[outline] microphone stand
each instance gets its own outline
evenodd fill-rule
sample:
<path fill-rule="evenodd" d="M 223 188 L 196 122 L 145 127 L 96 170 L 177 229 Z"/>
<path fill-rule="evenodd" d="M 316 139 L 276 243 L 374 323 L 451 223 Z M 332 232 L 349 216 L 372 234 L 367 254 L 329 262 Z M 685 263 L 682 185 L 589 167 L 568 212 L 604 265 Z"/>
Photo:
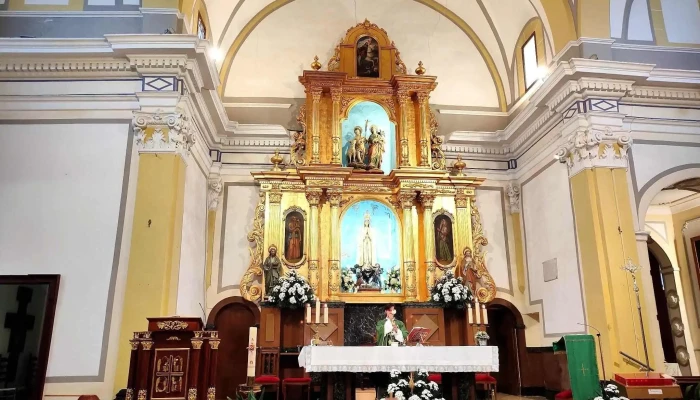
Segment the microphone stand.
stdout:
<path fill-rule="evenodd" d="M 601 334 L 599 330 L 592 326 L 587 324 L 579 323 L 579 325 L 582 325 L 594 330 L 598 333 L 596 334 L 597 338 L 598 344 L 600 359 L 601 357 L 601 365 L 603 377 L 603 380 L 600 385 L 601 385 L 601 390 L 604 390 L 604 385 L 607 384 L 606 374 L 605 369 L 603 355 L 601 340 Z"/>

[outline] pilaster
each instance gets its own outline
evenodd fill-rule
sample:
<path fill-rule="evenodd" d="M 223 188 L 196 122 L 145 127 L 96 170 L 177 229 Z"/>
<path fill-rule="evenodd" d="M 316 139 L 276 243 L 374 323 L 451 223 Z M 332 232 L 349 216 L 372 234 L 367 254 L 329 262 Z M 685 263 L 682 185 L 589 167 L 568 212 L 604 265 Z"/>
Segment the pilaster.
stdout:
<path fill-rule="evenodd" d="M 221 164 L 218 163 L 211 169 L 217 172 L 211 173 L 208 180 L 207 204 L 208 208 L 207 215 L 206 246 L 206 262 L 205 283 L 207 289 L 211 286 L 211 281 L 213 262 L 213 251 L 216 217 L 223 189 L 223 182 L 220 175 L 218 173 Z"/>
<path fill-rule="evenodd" d="M 320 102 L 323 88 L 319 87 L 312 87 L 310 91 L 312 98 L 312 102 L 311 119 L 312 117 L 311 130 L 312 137 L 311 146 L 311 164 L 319 164 L 320 162 Z"/>
<path fill-rule="evenodd" d="M 147 317 L 175 315 L 177 301 L 184 198 L 185 170 L 190 148 L 194 141 L 188 117 L 178 109 L 171 112 L 135 113 L 133 121 L 135 144 L 139 153 L 139 164 L 130 253 L 120 337 L 120 342 L 115 381 L 115 388 L 125 388 L 128 370 L 130 347 L 129 341 L 134 332 L 141 330 Z"/>
<path fill-rule="evenodd" d="M 331 164 L 337 165 L 341 165 L 341 137 L 340 128 L 341 124 L 340 117 L 340 105 L 342 93 L 342 89 L 338 87 L 331 88 L 332 110 L 332 115 L 331 134 L 332 138 Z"/>
<path fill-rule="evenodd" d="M 431 129 L 429 117 L 429 93 L 420 92 L 417 94 L 420 120 L 420 126 L 419 153 L 419 161 L 418 166 L 427 168 L 432 165 L 430 148 L 431 136 Z"/>
<path fill-rule="evenodd" d="M 526 281 L 524 255 L 524 249 L 521 219 L 521 203 L 520 196 L 521 192 L 520 185 L 516 182 L 511 182 L 507 185 L 506 191 L 509 201 L 509 205 L 510 217 L 513 228 L 517 283 L 520 293 L 525 293 Z"/>
<path fill-rule="evenodd" d="M 650 366 L 659 372 L 665 370 L 664 361 L 664 355 L 661 338 L 659 321 L 657 317 L 658 313 L 656 305 L 655 293 L 653 289 L 653 284 L 650 272 L 650 266 L 648 242 L 650 237 L 649 232 L 641 231 L 635 233 L 638 254 L 639 256 L 639 265 L 642 267 L 641 272 L 641 280 L 644 287 L 649 288 L 644 292 L 643 305 L 643 309 L 650 324 L 648 328 L 648 335 L 651 341 L 660 345 L 653 346 L 653 359 L 656 361 Z"/>
<path fill-rule="evenodd" d="M 339 209 L 342 198 L 342 190 L 338 189 L 327 189 L 326 195 L 330 204 L 330 241 L 329 278 L 328 287 L 331 301 L 336 301 L 340 292 L 340 250 Z"/>
<path fill-rule="evenodd" d="M 322 193 L 322 189 L 316 188 L 310 188 L 306 190 L 306 197 L 310 207 L 309 218 L 309 253 L 308 276 L 309 284 L 317 295 L 319 294 L 319 233 L 320 229 L 319 222 L 319 204 Z"/>
<path fill-rule="evenodd" d="M 406 91 L 398 91 L 397 96 L 400 106 L 400 119 L 401 117 L 399 140 L 400 147 L 399 148 L 399 167 L 410 167 L 408 138 L 410 134 L 408 123 L 409 120 L 408 115 L 412 110 L 409 106 L 410 100 L 410 94 Z"/>
<path fill-rule="evenodd" d="M 416 196 L 415 191 L 402 191 L 398 193 L 398 198 L 402 211 L 402 216 L 403 224 L 402 228 L 403 238 L 403 254 L 404 270 L 406 274 L 406 301 L 417 301 L 416 266 L 414 255 L 413 228 L 413 217 L 412 213 L 413 207 L 413 202 Z"/>
<path fill-rule="evenodd" d="M 424 252 L 426 276 L 426 282 L 428 293 L 433 286 L 436 278 L 435 274 L 436 270 L 435 257 L 434 236 L 433 219 L 432 217 L 434 201 L 436 197 L 435 193 L 431 191 L 422 191 L 419 198 L 423 208 Z"/>

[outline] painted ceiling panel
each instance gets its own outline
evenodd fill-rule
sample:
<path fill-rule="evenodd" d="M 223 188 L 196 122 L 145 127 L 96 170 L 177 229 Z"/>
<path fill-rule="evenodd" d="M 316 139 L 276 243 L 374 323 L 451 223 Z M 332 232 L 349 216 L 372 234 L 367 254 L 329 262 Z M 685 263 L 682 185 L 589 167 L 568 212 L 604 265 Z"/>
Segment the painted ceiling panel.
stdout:
<path fill-rule="evenodd" d="M 490 17 L 494 23 L 505 49 L 509 65 L 512 64 L 516 43 L 521 31 L 527 22 L 531 19 L 537 17 L 537 14 L 528 1 L 508 0 L 482 0 Z"/>

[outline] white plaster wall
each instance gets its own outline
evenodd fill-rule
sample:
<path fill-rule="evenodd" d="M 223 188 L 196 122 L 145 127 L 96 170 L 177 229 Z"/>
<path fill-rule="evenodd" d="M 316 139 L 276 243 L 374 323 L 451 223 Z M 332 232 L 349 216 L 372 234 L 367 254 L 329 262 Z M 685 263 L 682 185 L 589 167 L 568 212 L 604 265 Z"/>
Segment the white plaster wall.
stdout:
<path fill-rule="evenodd" d="M 647 0 L 634 0 L 634 1 L 630 10 L 630 14 L 628 26 L 628 40 L 637 40 L 652 41 L 653 39 L 649 10 Z"/>
<path fill-rule="evenodd" d="M 202 309 L 205 305 L 205 294 L 204 281 L 206 252 L 207 194 L 207 181 L 204 174 L 194 159 L 190 158 L 187 164 L 185 182 L 185 191 L 180 262 L 180 271 L 178 284 L 177 315 L 184 316 L 192 316 L 204 318 Z"/>
<path fill-rule="evenodd" d="M 504 218 L 504 210 L 505 206 L 504 192 L 498 188 L 481 188 L 476 191 L 476 203 L 481 215 L 482 223 L 485 235 L 488 240 L 489 244 L 484 247 L 486 265 L 496 284 L 498 289 L 507 293 L 512 294 L 513 286 L 511 279 L 512 272 L 510 268 L 508 244 L 506 240 L 507 234 L 507 230 Z"/>
<path fill-rule="evenodd" d="M 213 280 L 213 285 L 217 285 L 217 291 L 228 289 L 237 289 L 241 279 L 248 266 L 250 258 L 249 250 L 250 244 L 246 238 L 251 229 L 254 216 L 254 211 L 259 199 L 259 188 L 251 182 L 242 184 L 230 182 L 225 183 L 224 203 L 222 223 L 223 227 L 223 245 L 219 242 L 219 263 L 214 265 L 213 269 L 218 270 L 216 276 L 220 275 L 220 280 Z"/>
<path fill-rule="evenodd" d="M 657 175 L 670 169 L 687 164 L 700 163 L 700 146 L 682 145 L 663 145 L 664 141 L 657 144 L 645 142 L 643 143 L 637 143 L 632 147 L 634 174 L 637 188 L 641 191 L 644 186 Z"/>
<path fill-rule="evenodd" d="M 665 27 L 669 42 L 676 43 L 685 43 L 700 44 L 700 29 L 697 28 L 700 24 L 700 5 L 697 0 L 661 0 L 662 9 Z"/>
<path fill-rule="evenodd" d="M 524 222 L 525 244 L 529 298 L 531 304 L 542 303 L 543 337 L 557 337 L 567 333 L 583 332 L 582 327 L 577 324 L 585 322 L 574 220 L 569 187 L 568 172 L 565 166 L 554 162 L 525 181 L 522 187 L 522 217 Z M 553 259 L 557 259 L 558 279 L 544 283 L 543 272 L 543 262 Z"/>
<path fill-rule="evenodd" d="M 114 259 L 128 135 L 128 124 L 33 124 L 0 126 L 0 213 L 0 274 L 61 274 L 61 278 L 47 376 L 52 377 L 96 376 L 99 372 L 106 315 L 111 320 L 111 310 L 107 310 Z M 80 327 L 80 335 L 76 337 L 76 327 Z"/>

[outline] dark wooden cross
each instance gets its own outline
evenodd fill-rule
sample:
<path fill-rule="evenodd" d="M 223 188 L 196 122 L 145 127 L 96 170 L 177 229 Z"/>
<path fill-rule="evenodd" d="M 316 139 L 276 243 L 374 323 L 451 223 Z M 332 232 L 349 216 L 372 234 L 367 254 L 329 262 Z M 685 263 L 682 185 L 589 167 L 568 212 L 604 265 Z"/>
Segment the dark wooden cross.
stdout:
<path fill-rule="evenodd" d="M 8 372 L 7 381 L 14 381 L 17 371 L 18 362 L 21 354 L 24 350 L 27 334 L 27 332 L 34 328 L 35 317 L 27 314 L 27 308 L 32 299 L 33 289 L 21 285 L 17 290 L 16 299 L 18 303 L 17 311 L 14 313 L 8 312 L 5 316 L 4 327 L 10 329 L 10 334 L 7 351 L 8 355 Z"/>

